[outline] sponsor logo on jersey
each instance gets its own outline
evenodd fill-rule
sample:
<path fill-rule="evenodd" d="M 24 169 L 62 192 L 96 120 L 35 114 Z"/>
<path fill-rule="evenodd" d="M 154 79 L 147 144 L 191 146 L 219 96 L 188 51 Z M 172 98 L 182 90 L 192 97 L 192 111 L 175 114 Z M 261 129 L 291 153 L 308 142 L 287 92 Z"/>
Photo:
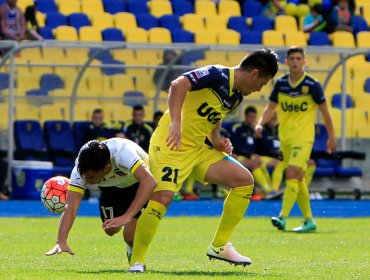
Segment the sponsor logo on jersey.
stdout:
<path fill-rule="evenodd" d="M 216 125 L 217 121 L 221 120 L 221 113 L 218 112 L 206 102 L 203 102 L 197 110 L 198 115 L 202 117 L 206 117 L 209 122 Z"/>
<path fill-rule="evenodd" d="M 204 68 L 200 69 L 194 72 L 196 76 L 198 79 L 202 77 L 207 76 L 209 73 L 208 69 Z"/>
<path fill-rule="evenodd" d="M 282 102 L 281 105 L 283 111 L 286 112 L 294 112 L 307 111 L 308 107 L 307 109 L 308 105 L 307 102 L 303 102 L 300 104 L 290 103 L 286 102 Z"/>
<path fill-rule="evenodd" d="M 307 94 L 309 91 L 309 86 L 302 86 L 301 90 L 302 94 Z"/>

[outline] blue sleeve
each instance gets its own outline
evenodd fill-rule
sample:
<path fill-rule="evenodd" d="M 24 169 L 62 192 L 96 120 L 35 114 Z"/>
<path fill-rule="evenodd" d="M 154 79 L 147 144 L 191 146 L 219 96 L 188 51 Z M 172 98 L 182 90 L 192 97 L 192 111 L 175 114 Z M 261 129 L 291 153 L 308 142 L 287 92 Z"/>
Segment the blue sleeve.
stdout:
<path fill-rule="evenodd" d="M 199 90 L 205 88 L 212 88 L 220 82 L 223 81 L 223 78 L 220 71 L 216 68 L 213 66 L 206 66 L 184 73 L 183 75 L 189 79 L 191 83 L 192 87 L 191 91 Z"/>
<path fill-rule="evenodd" d="M 326 97 L 325 96 L 322 88 L 320 83 L 319 82 L 315 82 L 315 84 L 312 88 L 312 97 L 315 102 L 315 103 L 320 104 L 324 103 L 326 101 Z"/>
<path fill-rule="evenodd" d="M 279 80 L 278 80 L 275 85 L 272 92 L 271 91 L 270 98 L 269 96 L 270 101 L 277 103 L 278 103 L 278 94 L 280 85 Z"/>

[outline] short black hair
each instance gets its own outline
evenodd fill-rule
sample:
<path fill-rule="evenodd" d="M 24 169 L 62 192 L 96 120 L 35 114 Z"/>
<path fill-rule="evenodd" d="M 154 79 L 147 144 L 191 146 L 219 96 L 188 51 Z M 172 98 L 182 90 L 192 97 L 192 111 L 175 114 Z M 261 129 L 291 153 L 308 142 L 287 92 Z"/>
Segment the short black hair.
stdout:
<path fill-rule="evenodd" d="M 143 105 L 139 104 L 133 106 L 133 111 L 135 111 L 144 110 L 144 109 Z"/>
<path fill-rule="evenodd" d="M 82 175 L 86 173 L 87 171 L 91 170 L 95 171 L 99 171 L 105 168 L 110 162 L 110 152 L 108 146 L 102 142 L 96 140 L 92 140 L 83 145 L 78 154 L 77 163 L 77 171 Z"/>
<path fill-rule="evenodd" d="M 103 109 L 99 108 L 97 108 L 93 110 L 93 114 L 99 113 L 103 113 Z"/>
<path fill-rule="evenodd" d="M 250 71 L 254 69 L 259 69 L 259 77 L 266 77 L 270 76 L 272 78 L 275 76 L 278 70 L 279 66 L 278 62 L 279 58 L 275 51 L 268 48 L 264 48 L 256 51 L 248 55 L 242 60 L 240 64 L 240 68 L 245 70 Z"/>
<path fill-rule="evenodd" d="M 155 111 L 153 115 L 153 119 L 155 119 L 159 117 L 162 117 L 164 113 L 162 112 L 164 111 L 158 110 L 156 111 Z"/>
<path fill-rule="evenodd" d="M 287 52 L 287 58 L 290 54 L 295 53 L 300 53 L 304 56 L 302 57 L 305 57 L 305 52 L 303 48 L 301 47 L 300 47 L 293 46 L 289 48 Z"/>
<path fill-rule="evenodd" d="M 247 115 L 250 113 L 254 113 L 257 114 L 257 110 L 256 107 L 252 106 L 248 106 L 245 110 L 244 114 Z"/>

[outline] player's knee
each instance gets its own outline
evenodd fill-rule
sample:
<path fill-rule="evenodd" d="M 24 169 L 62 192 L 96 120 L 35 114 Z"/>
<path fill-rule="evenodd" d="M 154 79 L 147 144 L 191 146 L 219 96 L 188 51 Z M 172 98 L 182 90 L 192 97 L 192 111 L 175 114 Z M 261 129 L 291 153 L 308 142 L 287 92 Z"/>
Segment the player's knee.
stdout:
<path fill-rule="evenodd" d="M 302 180 L 304 174 L 302 168 L 295 166 L 288 166 L 286 170 L 286 178 L 289 179 L 295 179 Z"/>
<path fill-rule="evenodd" d="M 252 175 L 248 170 L 247 172 L 243 172 L 239 174 L 240 175 L 234 177 L 234 181 L 233 186 L 230 187 L 234 187 L 247 186 L 254 185 L 254 179 Z"/>
<path fill-rule="evenodd" d="M 119 232 L 121 229 L 121 227 L 117 228 L 111 228 L 103 230 L 105 231 L 105 232 L 108 236 L 112 236 Z"/>

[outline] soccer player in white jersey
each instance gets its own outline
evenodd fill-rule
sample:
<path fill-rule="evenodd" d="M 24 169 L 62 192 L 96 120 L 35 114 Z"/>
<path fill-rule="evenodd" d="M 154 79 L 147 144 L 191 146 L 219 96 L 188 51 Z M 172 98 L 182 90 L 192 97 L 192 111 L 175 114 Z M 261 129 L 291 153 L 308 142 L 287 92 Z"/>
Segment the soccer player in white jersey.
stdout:
<path fill-rule="evenodd" d="M 101 192 L 99 203 L 100 215 L 103 222 L 108 219 L 117 217 L 125 228 L 123 234 L 123 238 L 127 245 L 126 248 L 127 256 L 129 260 L 131 256 L 134 236 L 137 220 L 141 214 L 141 210 L 148 200 L 152 192 L 156 186 L 156 181 L 149 170 L 148 157 L 147 153 L 139 146 L 135 143 L 127 139 L 113 138 L 100 142 L 95 140 L 87 142 L 80 150 L 75 165 L 71 174 L 70 183 L 68 189 L 67 199 L 65 210 L 60 219 L 58 233 L 57 244 L 45 254 L 49 256 L 59 253 L 67 252 L 73 256 L 74 253 L 67 243 L 67 238 L 77 214 L 84 192 L 89 186 L 98 185 Z M 110 236 L 114 235 L 120 231 L 122 226 L 105 229 L 105 233 Z"/>

